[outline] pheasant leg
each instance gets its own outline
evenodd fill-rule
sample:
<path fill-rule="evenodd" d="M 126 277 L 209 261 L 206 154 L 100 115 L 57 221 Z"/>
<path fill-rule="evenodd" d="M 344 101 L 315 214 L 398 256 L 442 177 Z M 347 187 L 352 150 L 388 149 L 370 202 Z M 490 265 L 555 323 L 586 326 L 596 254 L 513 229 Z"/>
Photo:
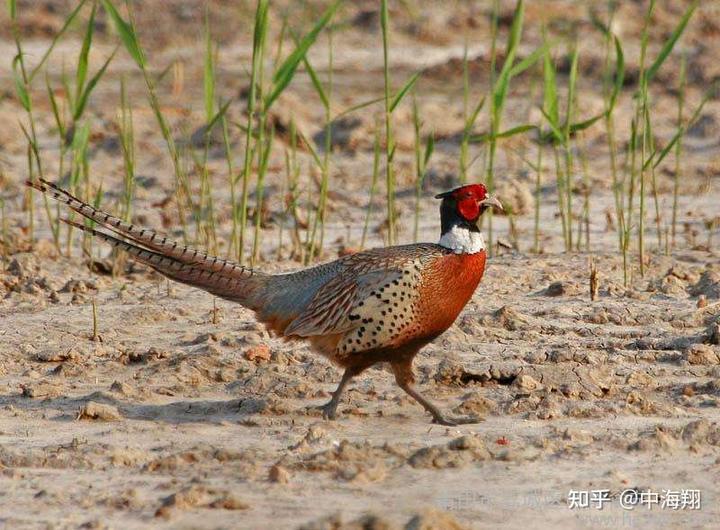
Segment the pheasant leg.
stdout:
<path fill-rule="evenodd" d="M 345 388 L 352 378 L 359 374 L 363 370 L 353 367 L 346 369 L 336 390 L 333 392 L 332 397 L 329 402 L 319 407 L 322 412 L 323 418 L 328 420 L 332 420 L 336 419 L 336 413 L 340 400 L 342 394 Z"/>
<path fill-rule="evenodd" d="M 450 426 L 454 426 L 464 424 L 478 423 L 483 421 L 481 417 L 471 416 L 457 417 L 444 415 L 437 407 L 423 396 L 414 386 L 414 378 L 411 366 L 411 362 L 392 363 L 393 371 L 395 375 L 396 381 L 401 388 L 421 405 L 428 412 L 433 416 L 433 422 L 441 425 Z"/>

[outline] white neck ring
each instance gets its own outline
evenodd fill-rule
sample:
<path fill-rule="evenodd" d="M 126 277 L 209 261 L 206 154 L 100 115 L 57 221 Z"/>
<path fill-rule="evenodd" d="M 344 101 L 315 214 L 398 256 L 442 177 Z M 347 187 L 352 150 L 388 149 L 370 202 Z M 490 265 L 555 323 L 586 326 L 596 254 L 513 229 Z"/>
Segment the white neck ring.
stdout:
<path fill-rule="evenodd" d="M 453 226 L 450 230 L 444 233 L 439 240 L 439 244 L 457 254 L 475 254 L 486 249 L 484 238 L 481 232 L 472 231 L 467 228 L 457 226 Z"/>

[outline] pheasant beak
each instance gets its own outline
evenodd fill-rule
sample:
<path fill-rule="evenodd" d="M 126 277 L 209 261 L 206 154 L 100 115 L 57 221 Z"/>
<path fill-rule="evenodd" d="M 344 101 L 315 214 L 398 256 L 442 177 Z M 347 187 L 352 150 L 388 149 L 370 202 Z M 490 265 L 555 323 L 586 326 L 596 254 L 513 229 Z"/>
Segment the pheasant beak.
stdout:
<path fill-rule="evenodd" d="M 484 199 L 478 203 L 482 206 L 489 207 L 494 207 L 501 211 L 505 211 L 500 201 L 496 197 L 492 196 L 488 196 Z"/>

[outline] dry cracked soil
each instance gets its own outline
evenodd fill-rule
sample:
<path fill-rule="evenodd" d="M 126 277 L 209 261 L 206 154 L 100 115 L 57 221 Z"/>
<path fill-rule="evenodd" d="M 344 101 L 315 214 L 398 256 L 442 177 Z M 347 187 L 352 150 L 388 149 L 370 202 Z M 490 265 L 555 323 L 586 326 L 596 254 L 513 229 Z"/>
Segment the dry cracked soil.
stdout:
<path fill-rule="evenodd" d="M 0 526 L 11 528 L 285 528 L 327 529 L 594 528 L 713 528 L 720 519 L 720 271 L 718 190 L 720 102 L 712 98 L 686 138 L 676 248 L 669 256 L 658 246 L 654 218 L 648 221 L 648 260 L 641 276 L 633 240 L 629 283 L 624 286 L 622 257 L 617 251 L 607 141 L 602 123 L 584 131 L 586 185 L 591 187 L 590 251 L 563 254 L 553 165 L 548 160 L 540 190 L 540 254 L 532 253 L 535 176 L 521 161 L 535 158 L 538 145 L 524 138 L 501 143 L 496 168 L 497 191 L 516 216 L 495 218 L 494 230 L 501 241 L 477 292 L 451 329 L 423 350 L 414 364 L 421 390 L 448 411 L 482 416 L 482 423 L 452 428 L 433 425 L 420 407 L 397 388 L 389 370 L 379 365 L 354 380 L 341 403 L 337 421 L 324 421 L 314 407 L 326 401 L 339 380 L 340 372 L 301 343 L 287 343 L 269 335 L 247 310 L 194 289 L 168 282 L 142 266 L 121 260 L 111 275 L 113 255 L 99 243 L 84 255 L 79 235 L 59 254 L 52 243 L 41 199 L 35 194 L 35 243 L 28 237 L 26 143 L 16 123 L 26 117 L 7 80 L 0 95 L 0 143 L 0 191 L 4 200 L 0 274 Z M 490 3 L 412 2 L 414 14 L 393 2 L 392 74 L 398 81 L 422 68 L 418 99 L 424 131 L 434 131 L 437 143 L 421 198 L 420 239 L 435 241 L 439 227 L 433 195 L 456 183 L 458 143 L 463 128 L 462 77 L 463 35 L 469 35 L 469 77 L 476 96 L 487 86 Z M 115 209 L 122 195 L 122 163 L 117 124 L 119 78 L 125 76 L 134 105 L 137 169 L 133 222 L 179 236 L 172 168 L 132 60 L 120 52 L 90 100 L 92 190 L 102 184 L 104 208 Z M 193 150 L 192 133 L 202 128 L 203 9 L 190 2 L 138 2 L 136 22 L 155 69 L 179 61 L 159 92 L 178 140 Z M 371 107 L 334 123 L 331 187 L 324 260 L 359 247 L 372 173 L 373 131 L 383 109 Z M 279 135 L 269 166 L 260 269 L 275 272 L 298 269 L 283 207 L 288 117 L 306 136 L 323 144 L 322 109 L 304 69 L 272 111 Z M 334 104 L 340 111 L 382 92 L 382 47 L 375 1 L 347 4 L 341 18 L 347 24 L 334 35 Z M 602 40 L 588 20 L 589 2 L 528 2 L 522 57 L 539 45 L 543 20 L 554 35 L 574 28 L 581 32 L 580 90 L 587 115 L 602 109 Z M 219 46 L 218 91 L 234 101 L 228 112 L 232 121 L 243 121 L 253 8 L 211 1 L 208 16 Z M 708 83 L 720 77 L 718 12 L 713 2 L 703 3 L 682 41 L 688 50 L 688 108 L 694 108 Z M 413 240 L 413 128 L 409 100 L 395 111 L 401 242 Z M 28 61 L 37 61 L 69 11 L 69 2 L 18 2 Z M 226 164 L 221 146 L 213 145 L 208 162 L 217 215 L 218 252 L 225 254 L 231 226 Z M 658 142 L 673 136 L 678 58 L 674 53 L 653 91 Z M 619 505 L 622 491 L 701 490 L 701 510 Z M 33 92 L 46 173 L 54 176 L 61 155 L 43 82 Z M 506 124 L 538 119 L 539 85 L 522 76 L 512 85 Z M 615 29 L 625 41 L 628 72 L 636 74 L 642 3 L 622 2 Z M 63 61 L 74 62 L 83 36 L 80 28 L 63 39 L 48 64 L 48 82 L 58 87 Z M 655 54 L 682 12 L 673 1 L 658 2 L 649 49 Z M 115 35 L 100 12 L 90 63 L 93 71 L 115 47 Z M 656 174 L 663 224 L 670 217 L 674 170 L 668 162 Z M 568 507 L 569 492 L 608 490 L 605 509 Z M 375 196 L 368 246 L 383 244 L 383 190 Z M 313 201 L 319 178 L 309 153 L 301 148 L 301 183 Z M 627 138 L 633 87 L 630 80 L 619 100 L 618 137 Z M 318 11 L 317 3 L 276 3 L 307 27 Z M 327 70 L 327 40 L 320 39 L 309 55 L 322 78 Z M 242 167 L 242 130 L 231 129 L 235 167 Z M 507 31 L 513 3 L 501 2 L 501 40 Z M 599 272 L 598 297 L 590 301 L 590 260 Z M 14 56 L 10 32 L 0 31 L 2 57 Z M 11 80 L 10 59 L 1 65 L 3 79 Z M 273 40 L 279 31 L 280 15 L 273 15 Z M 299 217 L 309 208 L 303 195 Z"/>

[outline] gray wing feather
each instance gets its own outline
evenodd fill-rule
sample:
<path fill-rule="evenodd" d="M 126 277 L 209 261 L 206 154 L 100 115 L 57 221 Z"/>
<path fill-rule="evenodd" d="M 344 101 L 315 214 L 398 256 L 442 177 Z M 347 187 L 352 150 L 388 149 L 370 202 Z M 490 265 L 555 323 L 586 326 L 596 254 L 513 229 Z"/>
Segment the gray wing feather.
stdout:
<path fill-rule="evenodd" d="M 370 296 L 372 291 L 379 285 L 396 279 L 402 276 L 402 271 L 397 269 L 374 270 L 358 274 L 351 268 L 334 278 L 322 287 L 317 293 L 310 304 L 285 330 L 285 335 L 310 336 L 341 333 L 347 332 L 358 325 L 354 318 L 353 311 L 361 303 Z"/>

